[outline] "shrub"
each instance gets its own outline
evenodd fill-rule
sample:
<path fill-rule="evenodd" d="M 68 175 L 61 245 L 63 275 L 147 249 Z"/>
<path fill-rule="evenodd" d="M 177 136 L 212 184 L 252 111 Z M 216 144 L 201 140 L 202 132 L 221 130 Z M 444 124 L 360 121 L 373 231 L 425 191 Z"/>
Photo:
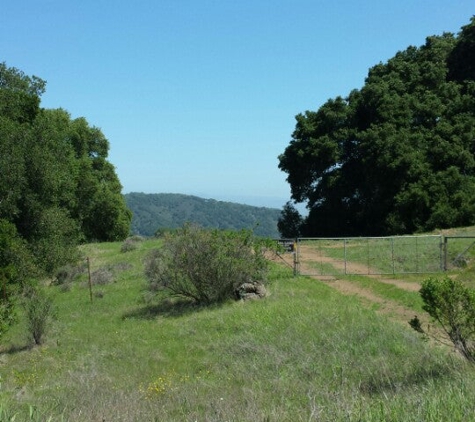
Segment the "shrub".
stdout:
<path fill-rule="evenodd" d="M 133 235 L 128 238 L 129 239 L 132 241 L 137 242 L 142 242 L 146 239 L 143 236 L 139 235 Z"/>
<path fill-rule="evenodd" d="M 267 262 L 264 256 L 264 245 L 256 239 L 250 231 L 235 232 L 215 230 L 205 230 L 193 225 L 187 224 L 182 228 L 165 235 L 163 246 L 159 249 L 152 250 L 146 259 L 145 268 L 145 273 L 151 289 L 166 289 L 175 295 L 192 299 L 197 302 L 206 304 L 220 302 L 232 298 L 237 287 L 247 282 L 254 282 L 265 283 L 267 272 Z"/>
<path fill-rule="evenodd" d="M 131 238 L 128 238 L 122 243 L 120 251 L 123 253 L 129 252 L 137 249 L 137 242 Z"/>
<path fill-rule="evenodd" d="M 0 298 L 0 339 L 4 335 L 9 328 L 15 321 L 14 303 L 13 299 L 9 296 L 3 296 L 3 292 Z"/>
<path fill-rule="evenodd" d="M 22 288 L 28 285 L 30 279 L 39 274 L 39 270 L 33 263 L 33 258 L 29 251 L 26 243 L 18 234 L 15 226 L 11 223 L 3 219 L 0 219 L 0 338 L 7 332 L 11 325 L 16 321 L 15 304 L 18 295 Z"/>
<path fill-rule="evenodd" d="M 175 232 L 181 229 L 173 228 L 167 228 L 161 227 L 163 228 L 158 228 L 154 234 L 155 237 L 158 238 L 163 238 L 172 233 Z"/>
<path fill-rule="evenodd" d="M 10 291 L 12 287 L 8 285 L 14 271 L 14 267 L 11 265 L 4 267 L 0 267 L 0 339 L 15 321 L 14 302 L 13 296 Z"/>
<path fill-rule="evenodd" d="M 28 333 L 30 337 L 37 346 L 41 344 L 49 322 L 53 314 L 53 304 L 51 298 L 48 296 L 41 290 L 37 288 L 30 288 L 25 295 L 23 304 L 25 309 Z"/>
<path fill-rule="evenodd" d="M 86 272 L 86 264 L 84 263 L 80 265 L 74 265 L 68 264 L 60 268 L 56 271 L 54 275 L 53 284 L 58 285 L 66 284 L 71 282 L 75 280 L 78 276 Z"/>
<path fill-rule="evenodd" d="M 475 364 L 475 346 L 474 342 L 475 332 L 475 292 L 467 287 L 461 282 L 446 277 L 442 280 L 431 278 L 424 281 L 420 290 L 420 294 L 424 303 L 423 308 L 442 328 L 458 351 L 467 359 L 471 362 Z M 413 328 L 420 332 L 425 332 L 416 316 L 410 323 Z"/>
<path fill-rule="evenodd" d="M 120 262 L 113 265 L 109 266 L 110 271 L 119 272 L 130 270 L 133 266 L 131 263 L 127 262 Z"/>
<path fill-rule="evenodd" d="M 45 271 L 47 275 L 54 275 L 55 270 L 69 263 L 78 261 L 79 257 L 79 251 L 77 247 L 80 237 L 78 224 L 70 217 L 68 212 L 63 209 L 52 207 L 54 208 L 42 210 L 36 229 L 38 235 L 30 241 L 31 246 L 30 248 L 35 258 L 37 265 Z"/>
<path fill-rule="evenodd" d="M 91 276 L 92 283 L 95 285 L 105 285 L 113 282 L 114 281 L 114 277 L 113 273 L 110 268 L 102 267 L 92 273 Z"/>

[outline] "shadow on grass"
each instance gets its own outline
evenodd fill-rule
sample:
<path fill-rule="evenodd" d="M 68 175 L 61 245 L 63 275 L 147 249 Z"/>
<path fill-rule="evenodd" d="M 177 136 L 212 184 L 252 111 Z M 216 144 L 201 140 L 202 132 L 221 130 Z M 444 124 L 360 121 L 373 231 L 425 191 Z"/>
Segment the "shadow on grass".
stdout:
<path fill-rule="evenodd" d="M 158 303 L 150 304 L 134 310 L 124 313 L 122 319 L 147 319 L 145 320 L 153 319 L 160 316 L 165 317 L 179 317 L 204 310 L 221 306 L 218 304 L 208 305 L 200 304 L 187 300 L 178 300 L 164 299 Z"/>
<path fill-rule="evenodd" d="M 9 347 L 1 348 L 0 349 L 0 355 L 5 354 L 11 355 L 22 352 L 30 350 L 34 348 L 34 345 L 30 343 L 31 344 L 21 345 L 10 345 Z"/>
<path fill-rule="evenodd" d="M 420 368 L 415 371 L 395 377 L 395 379 L 390 379 L 389 377 L 377 376 L 366 381 L 360 381 L 360 391 L 364 394 L 371 396 L 389 393 L 396 393 L 415 386 L 424 385 L 428 383 L 428 380 L 437 380 L 446 378 L 450 376 L 452 372 L 448 367 L 441 365 L 435 365 L 434 367 L 424 368 Z"/>

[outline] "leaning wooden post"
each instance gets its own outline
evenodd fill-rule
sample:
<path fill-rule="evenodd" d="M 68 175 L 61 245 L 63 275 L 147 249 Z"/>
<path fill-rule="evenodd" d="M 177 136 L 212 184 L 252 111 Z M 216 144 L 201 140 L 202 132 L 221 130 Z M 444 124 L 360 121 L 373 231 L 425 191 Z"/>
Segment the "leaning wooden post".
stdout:
<path fill-rule="evenodd" d="M 90 268 L 90 260 L 88 256 L 86 259 L 87 260 L 88 272 L 88 282 L 90 295 L 90 299 L 91 303 L 93 302 L 92 287 L 91 273 Z"/>

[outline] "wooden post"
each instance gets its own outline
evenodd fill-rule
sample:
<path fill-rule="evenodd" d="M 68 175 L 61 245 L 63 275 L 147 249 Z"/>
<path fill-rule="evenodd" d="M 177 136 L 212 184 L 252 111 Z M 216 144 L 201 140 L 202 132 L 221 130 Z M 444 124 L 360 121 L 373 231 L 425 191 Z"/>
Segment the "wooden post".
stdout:
<path fill-rule="evenodd" d="M 90 298 L 91 303 L 93 302 L 92 287 L 91 273 L 90 266 L 90 260 L 88 256 L 86 259 L 87 260 L 88 272 L 88 282 L 89 286 Z"/>
<path fill-rule="evenodd" d="M 293 248 L 293 273 L 294 277 L 298 275 L 299 273 L 298 262 L 299 264 L 298 255 L 298 249 L 297 251 L 298 246 L 297 239 L 295 239 L 293 245 L 292 250 Z"/>
<path fill-rule="evenodd" d="M 447 266 L 448 248 L 448 237 L 445 236 L 444 239 L 444 248 L 443 252 L 444 256 L 443 261 L 443 267 L 444 271 L 447 271 Z"/>

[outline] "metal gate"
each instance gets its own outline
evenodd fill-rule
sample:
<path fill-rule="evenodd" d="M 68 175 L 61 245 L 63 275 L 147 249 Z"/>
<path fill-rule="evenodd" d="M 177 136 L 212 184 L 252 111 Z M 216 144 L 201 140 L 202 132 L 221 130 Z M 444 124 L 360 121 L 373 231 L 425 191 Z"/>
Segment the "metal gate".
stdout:
<path fill-rule="evenodd" d="M 475 246 L 475 236 L 444 236 L 444 270 L 450 270 L 465 267 L 474 256 Z"/>
<path fill-rule="evenodd" d="M 446 267 L 444 260 L 446 252 L 442 235 L 425 235 L 423 236 L 407 236 L 352 238 L 297 238 L 294 254 L 294 273 L 304 275 L 374 275 L 414 273 L 434 273 L 443 271 Z"/>

